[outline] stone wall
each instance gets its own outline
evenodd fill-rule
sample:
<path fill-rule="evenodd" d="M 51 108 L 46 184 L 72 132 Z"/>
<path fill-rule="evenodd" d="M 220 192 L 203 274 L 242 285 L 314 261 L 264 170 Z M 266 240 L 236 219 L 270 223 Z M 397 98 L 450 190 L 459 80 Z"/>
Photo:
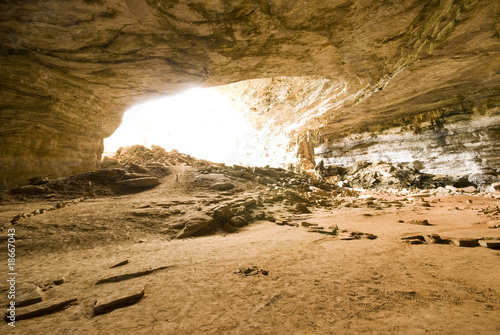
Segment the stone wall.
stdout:
<path fill-rule="evenodd" d="M 338 165 L 348 167 L 358 161 L 407 163 L 425 173 L 444 175 L 463 175 L 480 172 L 486 168 L 500 169 L 500 109 L 496 108 L 483 113 L 459 113 L 448 116 L 442 116 L 430 122 L 414 123 L 401 127 L 394 127 L 381 131 L 369 131 L 350 135 L 341 139 L 329 140 L 323 137 L 323 142 L 315 148 L 316 160 L 323 159 L 327 165 Z"/>

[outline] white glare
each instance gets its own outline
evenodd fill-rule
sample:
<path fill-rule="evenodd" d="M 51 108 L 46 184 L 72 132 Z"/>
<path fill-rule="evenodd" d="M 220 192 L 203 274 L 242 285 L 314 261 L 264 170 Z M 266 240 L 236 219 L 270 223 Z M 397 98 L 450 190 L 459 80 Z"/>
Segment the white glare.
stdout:
<path fill-rule="evenodd" d="M 234 107 L 231 99 L 211 89 L 192 89 L 178 96 L 166 98 L 137 105 L 126 112 L 121 125 L 112 136 L 104 140 L 105 150 L 105 155 L 114 154 L 119 147 L 140 144 L 144 146 L 159 145 L 168 150 L 175 149 L 182 153 L 190 154 L 195 157 L 212 161 L 234 164 L 264 165 L 269 163 L 264 154 L 265 148 L 265 138 L 251 127 L 241 112 Z"/>

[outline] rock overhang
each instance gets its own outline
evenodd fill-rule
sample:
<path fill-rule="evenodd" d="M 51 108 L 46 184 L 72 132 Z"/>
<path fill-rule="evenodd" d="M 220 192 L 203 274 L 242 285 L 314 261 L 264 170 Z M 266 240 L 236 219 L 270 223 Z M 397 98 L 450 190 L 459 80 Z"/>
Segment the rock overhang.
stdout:
<path fill-rule="evenodd" d="M 321 137 L 338 138 L 349 132 L 451 106 L 463 106 L 496 115 L 498 111 L 499 81 L 497 70 L 499 45 L 495 5 L 489 2 L 455 0 L 398 2 L 361 1 L 305 2 L 295 1 L 163 1 L 159 0 L 119 1 L 82 0 L 65 2 L 49 1 L 4 2 L 1 6 L 6 18 L 2 22 L 2 50 L 0 57 L 4 74 L 0 80 L 2 91 L 1 161 L 3 186 L 15 184 L 29 176 L 52 173 L 58 175 L 87 171 L 97 167 L 102 149 L 102 138 L 109 136 L 118 125 L 126 107 L 150 97 L 171 94 L 196 85 L 217 86 L 250 79 L 265 78 L 261 83 L 249 82 L 228 90 L 246 97 L 257 111 L 255 119 L 273 119 L 277 130 L 294 129 L 299 133 L 314 129 Z M 252 88 L 267 94 L 251 93 Z"/>

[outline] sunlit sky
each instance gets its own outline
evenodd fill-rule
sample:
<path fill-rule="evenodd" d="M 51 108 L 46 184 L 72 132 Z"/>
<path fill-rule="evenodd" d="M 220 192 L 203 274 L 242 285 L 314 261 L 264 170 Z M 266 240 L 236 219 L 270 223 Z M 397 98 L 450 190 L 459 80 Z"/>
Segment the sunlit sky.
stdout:
<path fill-rule="evenodd" d="M 168 150 L 175 149 L 182 153 L 189 154 L 197 158 L 206 159 L 216 162 L 231 164 L 265 165 L 270 163 L 265 156 L 267 138 L 269 134 L 255 130 L 245 118 L 242 111 L 238 110 L 231 99 L 212 89 L 206 89 L 196 88 L 179 95 L 148 102 L 133 107 L 125 113 L 121 125 L 112 136 L 104 140 L 105 154 L 109 155 L 116 152 L 119 147 L 140 144 L 145 146 L 158 145 Z"/>

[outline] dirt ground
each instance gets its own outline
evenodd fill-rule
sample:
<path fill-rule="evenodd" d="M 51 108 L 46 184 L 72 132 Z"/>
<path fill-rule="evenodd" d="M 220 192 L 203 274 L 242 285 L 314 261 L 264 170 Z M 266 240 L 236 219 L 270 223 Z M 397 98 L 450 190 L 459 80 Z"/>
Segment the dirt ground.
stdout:
<path fill-rule="evenodd" d="M 365 192 L 390 205 L 375 209 L 367 206 L 311 207 L 313 213 L 289 215 L 288 221 L 299 226 L 281 225 L 266 220 L 256 221 L 234 233 L 219 231 L 214 235 L 176 240 L 161 232 L 164 224 L 189 210 L 203 211 L 236 195 L 193 187 L 191 181 L 195 172 L 179 166 L 160 186 L 140 193 L 118 196 L 77 199 L 62 208 L 24 219 L 14 226 L 5 224 L 1 239 L 2 246 L 7 243 L 7 229 L 16 228 L 16 288 L 40 286 L 43 300 L 74 298 L 78 299 L 64 310 L 45 316 L 17 321 L 14 328 L 3 322 L 0 326 L 1 334 L 270 334 L 500 334 L 500 251 L 481 247 L 459 247 L 453 244 L 429 244 L 411 245 L 400 241 L 404 233 L 437 234 L 443 237 L 500 238 L 500 229 L 489 229 L 500 219 L 482 212 L 485 207 L 499 204 L 498 196 L 474 194 L 462 195 L 437 194 L 425 198 L 427 205 L 418 197 L 405 201 L 400 196 L 382 192 Z M 134 304 L 97 316 L 92 315 L 95 302 L 143 286 L 145 296 Z M 8 222 L 15 215 L 55 205 L 56 199 L 33 202 L 7 202 L 0 205 L 2 222 Z M 359 231 L 376 235 L 376 239 L 340 240 L 338 236 L 306 231 L 302 221 L 326 227 L 338 225 L 339 230 Z M 169 267 L 140 277 L 97 285 L 98 279 L 165 266 Z M 137 211 L 159 207 L 171 209 L 167 216 L 138 217 Z M 242 188 L 241 194 L 253 196 L 264 190 L 265 186 Z M 1 303 L 6 306 L 8 287 L 3 279 L 0 285 Z M 2 247 L 1 263 L 7 273 L 7 248 Z M 279 203 L 265 208 L 281 216 Z M 414 225 L 409 221 L 427 219 L 430 225 Z M 126 259 L 130 263 L 116 268 L 109 268 Z M 258 271 L 244 275 L 245 270 L 255 266 Z M 63 277 L 64 284 L 53 284 Z"/>

